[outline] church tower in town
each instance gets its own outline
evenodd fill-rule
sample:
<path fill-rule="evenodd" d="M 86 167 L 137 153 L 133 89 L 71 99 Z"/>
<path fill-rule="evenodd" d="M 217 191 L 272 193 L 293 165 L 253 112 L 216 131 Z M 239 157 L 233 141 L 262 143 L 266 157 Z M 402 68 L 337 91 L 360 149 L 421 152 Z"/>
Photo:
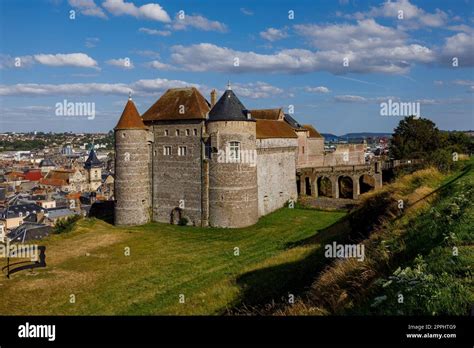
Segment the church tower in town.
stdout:
<path fill-rule="evenodd" d="M 87 173 L 87 178 L 89 186 L 90 191 L 96 191 L 101 184 L 101 176 L 102 174 L 101 169 L 102 165 L 95 152 L 93 145 L 92 145 L 87 159 L 84 164 L 84 168 Z"/>

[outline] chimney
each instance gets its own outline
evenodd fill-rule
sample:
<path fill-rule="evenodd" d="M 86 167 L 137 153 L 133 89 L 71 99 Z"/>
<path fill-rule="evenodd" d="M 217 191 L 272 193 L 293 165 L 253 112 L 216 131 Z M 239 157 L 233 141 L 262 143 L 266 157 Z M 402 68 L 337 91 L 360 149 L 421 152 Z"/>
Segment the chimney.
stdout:
<path fill-rule="evenodd" d="M 216 104 L 217 100 L 217 91 L 214 89 L 213 89 L 210 94 L 211 98 L 211 108 Z"/>

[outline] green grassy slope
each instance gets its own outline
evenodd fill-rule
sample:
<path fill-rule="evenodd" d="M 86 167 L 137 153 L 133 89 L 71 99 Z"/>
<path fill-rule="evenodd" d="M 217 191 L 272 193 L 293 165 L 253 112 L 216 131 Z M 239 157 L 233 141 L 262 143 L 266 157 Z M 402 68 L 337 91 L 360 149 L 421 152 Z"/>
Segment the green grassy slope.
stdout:
<path fill-rule="evenodd" d="M 91 315 L 134 314 L 143 315 L 166 314 L 214 314 L 225 313 L 227 309 L 243 302 L 252 302 L 257 299 L 268 300 L 273 296 L 277 296 L 300 280 L 301 266 L 291 267 L 297 261 L 305 258 L 316 246 L 298 247 L 295 243 L 315 235 L 341 218 L 345 213 L 284 208 L 261 219 L 257 225 L 242 229 L 227 229 L 183 227 L 154 223 L 139 227 L 119 228 L 94 219 L 80 221 L 72 232 L 51 236 L 39 244 L 46 245 L 47 268 L 20 272 L 7 279 L 3 275 L 0 281 L 0 314 L 37 315 Z M 184 303 L 179 302 L 180 294 L 184 295 Z M 235 248 L 239 248 L 239 256 L 235 256 Z M 75 303 L 71 303 L 71 295 L 75 295 Z M 125 256 L 125 250 L 130 250 L 130 256 Z M 258 271 L 259 277 L 253 276 Z"/>
<path fill-rule="evenodd" d="M 366 314 L 387 315 L 468 315 L 474 302 L 474 283 L 472 275 L 474 264 L 474 160 L 458 163 L 458 170 L 448 175 L 442 174 L 433 168 L 424 169 L 400 178 L 393 183 L 365 196 L 359 209 L 346 217 L 351 223 L 353 241 L 364 244 L 366 258 L 362 263 L 353 258 L 341 259 L 333 263 L 315 278 L 309 290 L 293 304 L 275 308 L 273 314 L 296 315 Z M 404 207 L 400 210 L 399 202 L 403 202 Z"/>

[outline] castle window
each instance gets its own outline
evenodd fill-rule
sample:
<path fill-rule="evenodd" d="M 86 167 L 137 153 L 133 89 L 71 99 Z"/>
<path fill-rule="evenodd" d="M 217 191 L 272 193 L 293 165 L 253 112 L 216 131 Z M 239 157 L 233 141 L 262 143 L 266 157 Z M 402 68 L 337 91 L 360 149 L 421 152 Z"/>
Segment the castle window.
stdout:
<path fill-rule="evenodd" d="M 165 136 L 168 136 L 169 135 L 169 131 L 167 130 L 165 130 L 164 133 Z"/>
<path fill-rule="evenodd" d="M 163 151 L 163 155 L 167 156 L 171 155 L 171 146 L 164 146 Z"/>
<path fill-rule="evenodd" d="M 210 159 L 211 159 L 212 150 L 210 137 L 205 143 L 205 158 Z"/>
<path fill-rule="evenodd" d="M 186 156 L 187 154 L 187 150 L 186 146 L 179 146 L 178 151 L 178 155 L 181 156 Z"/>
<path fill-rule="evenodd" d="M 305 150 L 303 145 L 302 148 L 302 152 L 304 155 L 304 150 Z"/>
<path fill-rule="evenodd" d="M 188 129 L 186 129 L 186 136 L 189 136 L 190 134 L 190 130 Z"/>
<path fill-rule="evenodd" d="M 228 152 L 229 150 L 229 156 L 230 160 L 232 160 L 236 161 L 240 160 L 240 142 L 233 141 L 229 143 Z"/>
<path fill-rule="evenodd" d="M 177 135 L 175 136 L 179 136 L 180 134 L 180 133 L 179 129 L 177 129 L 175 134 Z"/>
<path fill-rule="evenodd" d="M 125 138 L 125 132 L 122 132 L 122 138 Z"/>
<path fill-rule="evenodd" d="M 194 136 L 197 136 L 197 129 L 194 129 L 193 132 Z"/>

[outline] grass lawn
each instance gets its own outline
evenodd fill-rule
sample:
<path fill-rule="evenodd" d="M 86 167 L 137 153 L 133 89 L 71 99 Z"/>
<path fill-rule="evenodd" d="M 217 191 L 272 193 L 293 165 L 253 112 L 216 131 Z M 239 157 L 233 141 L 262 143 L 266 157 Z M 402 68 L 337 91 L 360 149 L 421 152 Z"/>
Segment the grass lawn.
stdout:
<path fill-rule="evenodd" d="M 228 309 L 242 304 L 268 300 L 297 290 L 306 273 L 311 278 L 311 270 L 317 270 L 316 259 L 309 257 L 321 245 L 315 244 L 298 246 L 298 242 L 310 238 L 342 218 L 346 213 L 284 208 L 263 218 L 254 226 L 241 229 L 228 229 L 184 227 L 155 223 L 137 227 L 119 228 L 94 219 L 81 220 L 71 232 L 49 237 L 38 244 L 46 246 L 46 268 L 14 273 L 9 280 L 4 275 L 0 275 L 0 315 L 187 315 L 222 314 Z M 125 256 L 125 248 L 130 248 L 130 256 Z M 71 295 L 75 295 L 75 303 L 70 303 Z M 235 248 L 239 248 L 239 256 L 235 256 Z M 180 295 L 184 295 L 184 303 L 180 303 Z"/>

